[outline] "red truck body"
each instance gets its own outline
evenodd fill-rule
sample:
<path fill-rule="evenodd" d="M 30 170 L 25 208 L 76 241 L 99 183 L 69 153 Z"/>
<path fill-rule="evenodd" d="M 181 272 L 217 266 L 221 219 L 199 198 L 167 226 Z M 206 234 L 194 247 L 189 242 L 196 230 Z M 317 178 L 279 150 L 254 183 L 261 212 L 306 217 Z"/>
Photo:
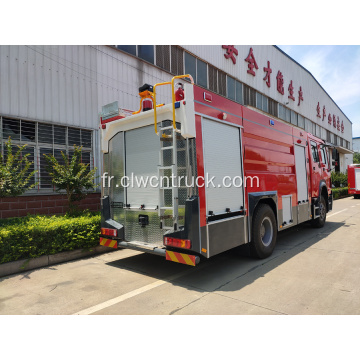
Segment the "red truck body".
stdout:
<path fill-rule="evenodd" d="M 165 256 L 167 260 L 194 265 L 203 257 L 209 257 L 238 246 L 248 244 L 253 255 L 262 258 L 271 255 L 275 245 L 277 232 L 307 221 L 312 221 L 316 227 L 324 226 L 327 211 L 332 210 L 329 157 L 324 141 L 297 127 L 249 107 L 244 106 L 195 85 L 185 84 L 185 100 L 176 102 L 176 121 L 178 129 L 174 129 L 174 138 L 179 137 L 172 145 L 177 152 L 170 166 L 163 166 L 165 148 L 163 144 L 172 135 L 160 135 L 160 155 L 159 172 L 170 167 L 179 174 L 177 166 L 184 150 L 184 167 L 189 175 L 189 168 L 204 180 L 207 175 L 237 177 L 245 186 L 225 188 L 224 183 L 215 183 L 214 187 L 196 186 L 181 200 L 180 190 L 172 190 L 172 214 L 169 206 L 163 206 L 164 193 L 170 188 L 160 189 L 160 201 L 151 208 L 149 200 L 138 200 L 126 189 L 118 196 L 115 188 L 103 192 L 102 245 L 111 244 L 115 247 L 128 247 Z M 109 164 L 112 150 L 116 144 L 122 147 L 121 154 L 125 153 L 122 174 L 127 174 L 132 167 L 126 154 L 132 152 L 130 139 L 138 139 L 142 144 L 143 153 L 128 158 L 139 163 L 152 151 L 139 136 L 152 124 L 147 118 L 153 118 L 154 109 L 123 119 L 114 120 L 109 130 L 103 127 L 103 144 L 104 162 Z M 158 109 L 158 125 L 165 119 L 171 120 L 166 114 L 167 109 L 165 105 Z M 115 194 L 120 201 L 119 210 L 111 208 Z M 159 226 L 161 230 L 158 241 L 150 235 L 157 233 Z M 133 137 L 129 131 L 138 131 L 138 137 Z M 105 229 L 116 229 L 116 235 L 110 233 Z M 185 148 L 176 145 L 177 141 L 185 143 Z M 172 219 L 171 226 L 165 226 L 167 219 Z M 144 161 L 144 168 L 151 162 L 150 158 Z M 114 170 L 108 166 L 103 169 L 110 172 Z M 187 159 L 192 156 L 196 159 L 192 162 Z M 122 138 L 115 139 L 122 132 Z"/>

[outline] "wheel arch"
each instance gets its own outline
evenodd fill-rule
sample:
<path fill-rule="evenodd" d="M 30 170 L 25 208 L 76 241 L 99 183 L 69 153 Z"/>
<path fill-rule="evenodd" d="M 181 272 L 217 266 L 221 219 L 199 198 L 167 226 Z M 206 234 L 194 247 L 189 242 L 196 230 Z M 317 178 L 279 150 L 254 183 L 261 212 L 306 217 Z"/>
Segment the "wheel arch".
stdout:
<path fill-rule="evenodd" d="M 322 179 L 319 184 L 319 191 L 318 202 L 320 202 L 320 198 L 321 196 L 324 197 L 326 204 L 326 211 L 329 212 L 329 196 L 328 191 L 325 180 L 323 179 Z"/>
<path fill-rule="evenodd" d="M 251 234 L 252 228 L 253 216 L 257 208 L 261 204 L 266 204 L 270 206 L 274 213 L 277 227 L 278 227 L 278 206 L 277 191 L 271 191 L 267 192 L 249 193 L 248 196 L 248 205 L 249 209 L 248 214 L 248 225 L 249 229 L 248 234 L 248 241 L 251 242 Z"/>

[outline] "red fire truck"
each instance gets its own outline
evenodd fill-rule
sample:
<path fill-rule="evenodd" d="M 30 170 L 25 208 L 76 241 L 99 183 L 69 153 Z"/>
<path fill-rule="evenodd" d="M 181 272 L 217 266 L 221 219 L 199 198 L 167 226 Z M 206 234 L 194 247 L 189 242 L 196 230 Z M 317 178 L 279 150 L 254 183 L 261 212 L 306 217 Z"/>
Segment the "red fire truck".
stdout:
<path fill-rule="evenodd" d="M 348 193 L 352 195 L 354 195 L 355 200 L 356 199 L 360 198 L 360 164 L 350 164 L 352 165 L 348 165 L 347 169 L 348 181 Z"/>
<path fill-rule="evenodd" d="M 316 227 L 324 226 L 326 215 L 332 208 L 329 156 L 324 141 L 303 130 L 261 112 L 254 108 L 244 106 L 195 85 L 190 75 L 175 76 L 171 81 L 150 86 L 146 84 L 140 88 L 140 110 L 129 116 L 119 113 L 117 107 L 112 115 L 101 119 L 103 163 L 102 188 L 102 223 L 100 244 L 116 248 L 129 248 L 160 255 L 171 261 L 192 265 L 196 265 L 202 257 L 208 258 L 232 248 L 247 244 L 255 257 L 264 258 L 271 255 L 275 246 L 278 232 L 309 220 Z M 157 88 L 164 85 L 171 86 L 172 101 L 168 104 L 157 104 L 156 97 Z M 175 81 L 185 77 L 190 78 L 181 87 L 181 91 L 175 91 Z M 140 185 L 139 178 L 145 180 Z"/>

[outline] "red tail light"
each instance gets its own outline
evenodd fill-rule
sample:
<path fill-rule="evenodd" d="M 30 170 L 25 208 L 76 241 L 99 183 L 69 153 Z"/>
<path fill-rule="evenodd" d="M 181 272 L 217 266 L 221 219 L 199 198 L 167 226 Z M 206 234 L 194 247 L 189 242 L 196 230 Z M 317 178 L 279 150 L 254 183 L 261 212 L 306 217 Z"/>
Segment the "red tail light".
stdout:
<path fill-rule="evenodd" d="M 112 236 L 116 237 L 117 235 L 117 230 L 115 229 L 101 228 L 101 234 L 103 235 Z"/>
<path fill-rule="evenodd" d="M 169 246 L 176 247 L 180 248 L 191 249 L 191 241 L 187 239 L 179 239 L 168 237 L 164 237 L 164 245 Z"/>

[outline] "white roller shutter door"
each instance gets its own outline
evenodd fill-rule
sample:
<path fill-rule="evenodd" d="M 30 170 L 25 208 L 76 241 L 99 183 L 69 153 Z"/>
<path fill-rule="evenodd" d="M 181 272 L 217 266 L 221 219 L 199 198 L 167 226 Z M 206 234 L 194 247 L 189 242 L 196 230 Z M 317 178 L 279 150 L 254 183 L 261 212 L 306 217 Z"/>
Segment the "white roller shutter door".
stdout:
<path fill-rule="evenodd" d="M 213 182 L 215 186 L 214 188 L 211 183 L 205 188 L 207 213 L 212 210 L 214 214 L 220 214 L 225 212 L 227 207 L 232 211 L 238 211 L 244 206 L 243 191 L 243 187 L 224 187 L 223 178 L 228 175 L 231 179 L 239 176 L 243 182 L 240 141 L 240 128 L 204 118 L 202 121 L 203 146 L 205 179 L 207 173 L 209 179 L 214 176 L 215 178 Z M 236 185 L 240 184 L 240 179 L 237 177 Z M 227 179 L 225 185 L 229 184 L 231 180 Z"/>

